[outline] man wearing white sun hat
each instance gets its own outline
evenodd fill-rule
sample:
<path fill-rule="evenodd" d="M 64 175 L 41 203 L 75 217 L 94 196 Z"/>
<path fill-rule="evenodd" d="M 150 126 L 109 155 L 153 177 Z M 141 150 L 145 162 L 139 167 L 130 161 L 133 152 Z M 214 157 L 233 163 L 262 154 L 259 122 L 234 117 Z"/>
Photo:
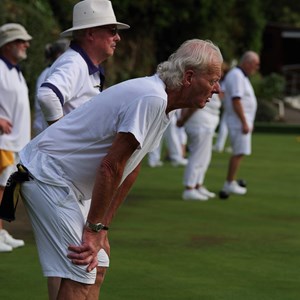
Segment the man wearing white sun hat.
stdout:
<path fill-rule="evenodd" d="M 45 81 L 38 90 L 37 95 L 40 105 L 46 120 L 50 125 L 97 94 L 102 91 L 104 82 L 104 71 L 100 64 L 115 53 L 117 44 L 121 39 L 118 33 L 119 29 L 127 29 L 131 26 L 117 21 L 110 1 L 104 0 L 84 0 L 75 5 L 73 11 L 73 26 L 61 33 L 61 37 L 72 37 L 70 47 L 51 67 Z"/>
<path fill-rule="evenodd" d="M 115 16 L 111 2 L 106 0 L 85 0 L 77 3 L 73 9 L 73 26 L 61 33 L 61 37 L 72 37 L 69 49 L 56 60 L 51 66 L 44 82 L 38 90 L 37 97 L 45 118 L 49 125 L 55 122 L 102 91 L 104 82 L 104 71 L 100 64 L 114 54 L 117 44 L 121 39 L 117 31 L 123 29 L 127 29 L 131 26 L 118 22 Z M 105 275 L 106 270 L 109 265 L 109 257 L 105 251 L 101 249 L 98 256 L 99 264 L 97 270 L 97 278 L 96 285 L 101 286 Z M 59 287 L 61 282 L 61 278 L 51 276 L 51 274 L 45 274 L 48 278 L 48 285 L 49 299 L 56 299 Z M 83 201 L 81 207 L 82 213 L 86 218 L 90 205 L 90 201 Z"/>
<path fill-rule="evenodd" d="M 5 186 L 10 174 L 16 170 L 15 166 L 19 160 L 19 153 L 24 146 L 30 141 L 30 111 L 28 89 L 25 79 L 18 64 L 27 58 L 27 50 L 30 46 L 30 41 L 32 38 L 21 24 L 15 23 L 8 23 L 0 26 L 0 203 L 1 203 Z M 0 220 L 0 252 L 10 252 L 15 248 L 24 246 L 24 240 L 14 239 L 3 227 L 2 220 Z"/>

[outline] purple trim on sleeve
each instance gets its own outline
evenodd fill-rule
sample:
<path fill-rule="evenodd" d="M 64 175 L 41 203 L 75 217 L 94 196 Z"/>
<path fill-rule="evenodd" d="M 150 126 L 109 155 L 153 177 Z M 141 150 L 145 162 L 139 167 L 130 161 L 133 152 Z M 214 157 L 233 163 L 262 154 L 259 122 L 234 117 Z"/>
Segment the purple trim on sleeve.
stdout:
<path fill-rule="evenodd" d="M 45 82 L 40 86 L 42 87 L 46 87 L 51 89 L 56 95 L 59 99 L 62 106 L 63 106 L 64 102 L 63 96 L 62 94 L 57 87 L 50 83 L 46 82 Z"/>

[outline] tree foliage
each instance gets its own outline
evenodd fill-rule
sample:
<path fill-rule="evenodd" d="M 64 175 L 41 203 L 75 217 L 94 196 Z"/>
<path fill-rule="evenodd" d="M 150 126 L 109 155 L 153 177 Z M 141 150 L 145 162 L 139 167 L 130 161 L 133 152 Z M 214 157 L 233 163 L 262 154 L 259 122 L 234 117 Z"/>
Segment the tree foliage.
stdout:
<path fill-rule="evenodd" d="M 263 30 L 267 22 L 283 22 L 294 26 L 300 25 L 300 2 L 292 0 L 277 0 L 275 6 L 272 0 L 174 0 L 170 1 L 164 0 L 112 0 L 114 10 L 118 20 L 129 24 L 132 28 L 121 33 L 121 41 L 114 56 L 105 62 L 108 84 L 112 84 L 129 78 L 151 74 L 155 71 L 157 63 L 166 59 L 183 41 L 193 38 L 210 39 L 219 46 L 225 59 L 229 62 L 234 58 L 238 58 L 245 50 L 251 49 L 260 53 Z M 34 91 L 35 81 L 40 71 L 45 67 L 44 56 L 44 45 L 57 39 L 60 32 L 72 26 L 72 9 L 78 0 L 0 0 L 0 23 L 15 22 L 22 23 L 33 37 L 28 54 L 28 59 L 23 63 L 24 73 L 29 85 L 32 97 Z"/>
<path fill-rule="evenodd" d="M 22 69 L 30 90 L 31 103 L 34 95 L 36 80 L 41 71 L 45 68 L 44 52 L 44 48 L 46 44 L 56 39 L 60 31 L 60 27 L 53 15 L 53 13 L 47 1 L 37 0 L 16 1 L 12 0 L 1 0 L 0 5 L 0 18 L 1 24 L 12 22 L 22 24 L 33 38 L 30 48 L 28 50 L 28 56 L 27 60 L 21 63 Z"/>

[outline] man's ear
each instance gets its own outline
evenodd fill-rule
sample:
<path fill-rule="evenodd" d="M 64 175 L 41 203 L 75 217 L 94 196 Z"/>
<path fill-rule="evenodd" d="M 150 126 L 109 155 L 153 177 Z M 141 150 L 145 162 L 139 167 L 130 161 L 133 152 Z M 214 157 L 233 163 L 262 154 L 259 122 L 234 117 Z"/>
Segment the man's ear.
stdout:
<path fill-rule="evenodd" d="M 184 73 L 183 82 L 183 86 L 187 87 L 191 85 L 193 74 L 194 76 L 194 71 L 192 70 L 186 70 Z"/>
<path fill-rule="evenodd" d="M 85 33 L 89 40 L 90 39 L 94 39 L 94 32 L 95 32 L 94 28 L 87 28 L 86 30 L 85 28 Z"/>

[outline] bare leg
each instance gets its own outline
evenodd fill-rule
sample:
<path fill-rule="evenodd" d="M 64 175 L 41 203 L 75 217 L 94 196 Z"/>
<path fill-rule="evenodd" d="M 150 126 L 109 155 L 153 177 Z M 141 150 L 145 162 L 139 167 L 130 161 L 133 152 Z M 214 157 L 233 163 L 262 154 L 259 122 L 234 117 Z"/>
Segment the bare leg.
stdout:
<path fill-rule="evenodd" d="M 235 155 L 231 156 L 229 163 L 227 177 L 227 181 L 230 182 L 234 180 L 239 169 L 241 161 L 244 156 L 244 155 L 240 154 L 242 155 Z"/>
<path fill-rule="evenodd" d="M 60 288 L 58 293 L 57 300 L 75 300 L 73 299 L 80 300 L 86 300 L 90 289 L 91 285 L 81 283 L 68 279 L 62 278 Z"/>
<path fill-rule="evenodd" d="M 97 267 L 97 275 L 95 284 L 90 284 L 92 285 L 80 283 L 69 279 L 60 278 L 56 277 L 52 277 L 52 282 L 53 286 L 52 292 L 53 292 L 52 296 L 55 296 L 55 289 L 58 285 L 59 280 L 60 282 L 60 286 L 57 297 L 58 298 L 49 298 L 49 300 L 74 300 L 72 299 L 81 300 L 99 300 L 100 289 L 104 279 L 107 267 Z M 50 297 L 50 291 L 48 296 Z M 49 283 L 49 277 L 48 282 Z"/>
<path fill-rule="evenodd" d="M 49 300 L 56 300 L 57 298 L 57 297 L 61 282 L 61 278 L 59 277 L 48 277 L 48 294 Z"/>
<path fill-rule="evenodd" d="M 100 293 L 100 289 L 104 280 L 105 275 L 107 268 L 105 267 L 97 267 L 97 275 L 95 284 L 90 287 L 88 295 L 87 300 L 98 300 L 99 298 Z"/>

